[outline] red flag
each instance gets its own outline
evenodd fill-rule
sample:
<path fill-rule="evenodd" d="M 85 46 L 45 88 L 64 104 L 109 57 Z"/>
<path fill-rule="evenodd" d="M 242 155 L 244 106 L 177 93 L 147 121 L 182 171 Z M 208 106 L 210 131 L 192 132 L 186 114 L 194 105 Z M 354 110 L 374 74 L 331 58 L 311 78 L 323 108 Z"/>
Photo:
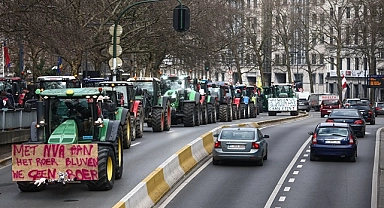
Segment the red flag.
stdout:
<path fill-rule="evenodd" d="M 3 55 L 4 53 L 5 62 L 5 66 L 8 67 L 9 67 L 11 62 L 10 57 L 8 51 L 8 46 L 7 48 L 6 43 L 4 40 Z"/>
<path fill-rule="evenodd" d="M 348 88 L 347 87 L 347 81 L 344 75 L 342 75 L 342 89 Z"/>

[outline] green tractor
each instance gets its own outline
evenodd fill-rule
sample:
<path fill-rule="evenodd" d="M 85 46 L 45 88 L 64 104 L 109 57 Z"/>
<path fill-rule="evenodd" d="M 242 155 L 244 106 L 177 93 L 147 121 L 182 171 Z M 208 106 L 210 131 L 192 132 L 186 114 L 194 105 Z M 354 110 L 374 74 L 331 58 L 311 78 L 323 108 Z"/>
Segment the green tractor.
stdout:
<path fill-rule="evenodd" d="M 217 119 L 217 110 L 216 106 L 218 106 L 218 100 L 217 95 L 212 95 L 210 89 L 211 87 L 212 89 L 212 83 L 207 80 L 201 80 L 199 81 L 201 94 L 207 98 L 204 99 L 206 99 L 208 115 L 208 119 L 207 120 L 208 124 L 215 123 L 216 123 Z"/>
<path fill-rule="evenodd" d="M 193 80 L 188 76 L 184 75 L 177 76 L 175 75 L 168 76 L 163 76 L 162 79 L 167 90 L 164 94 L 164 97 L 169 97 L 171 102 L 172 111 L 171 116 L 171 121 L 174 126 L 180 123 L 183 123 L 185 127 L 189 127 L 198 126 L 201 124 L 208 124 L 208 109 L 206 103 L 205 96 L 201 96 L 199 92 L 195 91 L 197 88 L 197 79 Z"/>
<path fill-rule="evenodd" d="M 171 106 L 169 97 L 162 96 L 162 92 L 163 86 L 161 83 L 160 79 L 151 77 L 137 77 L 133 78 L 129 78 L 128 81 L 130 83 L 135 87 L 135 100 L 141 101 L 143 113 L 139 116 L 144 115 L 144 121 L 148 127 L 152 127 L 153 132 L 169 131 L 171 127 Z"/>
<path fill-rule="evenodd" d="M 272 94 L 268 98 L 268 115 L 271 116 L 276 116 L 277 113 L 284 112 L 290 112 L 291 117 L 292 116 L 296 116 L 299 114 L 298 107 L 298 97 L 297 99 L 296 94 L 294 91 L 294 86 L 291 84 L 287 83 L 284 83 L 280 84 L 273 84 L 270 88 Z"/>
<path fill-rule="evenodd" d="M 114 113 L 118 110 L 115 103 L 110 101 L 107 96 L 103 96 L 102 88 L 69 88 L 67 89 L 56 89 L 46 90 L 41 93 L 41 100 L 37 102 L 37 120 L 31 124 L 30 138 L 28 142 L 13 146 L 12 179 L 17 182 L 19 189 L 24 192 L 42 191 L 47 184 L 64 184 L 86 182 L 89 190 L 100 191 L 113 189 L 115 179 L 123 178 L 123 131 L 119 120 L 112 120 L 104 117 L 104 114 Z M 27 103 L 23 111 L 31 111 L 31 106 Z M 25 151 L 31 149 L 35 151 Z"/>
<path fill-rule="evenodd" d="M 125 149 L 129 149 L 131 145 L 131 141 L 133 141 L 137 138 L 142 138 L 143 134 L 144 118 L 143 106 L 141 100 L 135 100 L 135 91 L 134 86 L 130 83 L 123 81 L 107 81 L 98 83 L 99 86 L 104 88 L 104 90 L 111 99 L 117 106 L 117 114 L 113 115 L 115 120 L 120 120 L 122 128 L 124 133 L 123 142 L 123 146 Z"/>

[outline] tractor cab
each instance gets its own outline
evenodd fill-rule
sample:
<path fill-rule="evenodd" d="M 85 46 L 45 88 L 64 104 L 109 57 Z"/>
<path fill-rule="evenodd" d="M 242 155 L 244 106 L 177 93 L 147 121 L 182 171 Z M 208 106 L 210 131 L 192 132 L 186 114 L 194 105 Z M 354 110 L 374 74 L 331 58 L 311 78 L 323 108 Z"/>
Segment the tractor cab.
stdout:
<path fill-rule="evenodd" d="M 81 87 L 81 83 L 79 79 L 77 77 L 73 76 L 41 76 L 37 78 L 37 80 L 38 88 L 42 91 L 48 89 L 58 89 L 75 88 L 79 88 Z"/>

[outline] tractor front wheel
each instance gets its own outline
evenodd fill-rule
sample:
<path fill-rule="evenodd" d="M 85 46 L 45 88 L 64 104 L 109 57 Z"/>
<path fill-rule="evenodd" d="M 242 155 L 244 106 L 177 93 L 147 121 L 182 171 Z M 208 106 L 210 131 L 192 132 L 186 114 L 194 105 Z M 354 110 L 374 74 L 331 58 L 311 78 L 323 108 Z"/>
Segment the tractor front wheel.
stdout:
<path fill-rule="evenodd" d="M 184 112 L 183 122 L 185 127 L 193 127 L 195 123 L 195 117 L 194 113 L 195 105 L 194 103 L 185 103 L 183 107 L 183 114 Z"/>
<path fill-rule="evenodd" d="M 131 141 L 134 141 L 134 137 L 133 139 L 131 129 L 131 123 L 130 118 L 131 117 L 127 116 L 126 120 L 122 128 L 123 134 L 123 148 L 125 149 L 129 149 L 131 145 Z"/>
<path fill-rule="evenodd" d="M 164 125 L 164 131 L 169 131 L 171 127 L 171 108 L 170 103 L 168 100 L 166 107 L 166 112 L 164 112 L 165 116 Z"/>
<path fill-rule="evenodd" d="M 144 117 L 143 109 L 141 105 L 138 108 L 136 122 L 136 138 L 142 138 L 143 134 Z"/>
<path fill-rule="evenodd" d="M 121 127 L 119 127 L 116 140 L 116 144 L 114 145 L 117 145 L 115 149 L 116 153 L 116 172 L 115 179 L 121 179 L 123 174 L 123 158 L 124 160 L 123 153 L 123 144 L 122 140 L 123 136 L 123 132 Z"/>
<path fill-rule="evenodd" d="M 116 162 L 115 158 L 114 153 L 111 147 L 107 146 L 99 145 L 98 148 L 98 180 L 93 180 L 87 181 L 87 185 L 89 190 L 94 191 L 100 191 L 109 190 L 113 188 L 115 178 Z"/>
<path fill-rule="evenodd" d="M 41 186 L 36 186 L 33 181 L 19 181 L 17 182 L 18 186 L 18 189 L 19 187 L 20 191 L 25 192 L 38 192 L 44 190 L 46 185 L 44 184 L 39 185 Z"/>

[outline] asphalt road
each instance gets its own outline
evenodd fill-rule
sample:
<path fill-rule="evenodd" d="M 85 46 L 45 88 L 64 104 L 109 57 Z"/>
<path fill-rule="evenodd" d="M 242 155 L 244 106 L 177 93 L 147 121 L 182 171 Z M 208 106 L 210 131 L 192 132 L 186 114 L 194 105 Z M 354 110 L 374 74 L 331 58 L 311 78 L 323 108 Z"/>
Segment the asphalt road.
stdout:
<path fill-rule="evenodd" d="M 308 132 L 313 130 L 316 124 L 325 120 L 316 112 L 310 112 L 314 116 L 298 121 L 263 128 L 262 133 L 271 135 L 269 139 L 268 160 L 264 162 L 264 166 L 260 167 L 247 163 L 228 163 L 218 166 L 213 166 L 211 158 L 202 165 L 199 170 L 192 174 L 162 200 L 156 207 L 179 208 L 213 208 L 242 207 L 246 208 L 257 207 L 301 207 L 322 208 L 326 207 L 349 208 L 371 207 L 372 178 L 375 144 L 375 134 L 377 129 L 384 125 L 384 117 L 377 117 L 376 125 L 367 125 L 366 137 L 358 139 L 358 157 L 356 163 L 340 160 L 309 161 L 309 137 Z"/>
<path fill-rule="evenodd" d="M 49 185 L 44 191 L 35 193 L 23 193 L 19 191 L 16 183 L 12 181 L 11 174 L 11 166 L 0 168 L 0 207 L 29 207 L 27 208 L 37 207 L 41 208 L 48 207 L 58 207 L 62 208 L 67 207 L 111 207 L 115 204 L 140 182 L 167 159 L 181 148 L 206 132 L 218 126 L 228 124 L 224 122 L 215 124 L 203 125 L 198 127 L 186 128 L 181 125 L 177 126 L 173 126 L 169 132 L 154 133 L 147 127 L 143 137 L 133 142 L 131 149 L 124 150 L 124 173 L 122 179 L 115 181 L 114 189 L 104 192 L 90 192 L 85 184 L 70 184 L 64 187 L 60 185 Z M 272 119 L 277 118 L 286 117 L 290 114 L 281 114 L 275 117 L 270 117 L 263 113 L 254 119 L 247 119 L 237 120 L 232 123 L 239 123 Z"/>

